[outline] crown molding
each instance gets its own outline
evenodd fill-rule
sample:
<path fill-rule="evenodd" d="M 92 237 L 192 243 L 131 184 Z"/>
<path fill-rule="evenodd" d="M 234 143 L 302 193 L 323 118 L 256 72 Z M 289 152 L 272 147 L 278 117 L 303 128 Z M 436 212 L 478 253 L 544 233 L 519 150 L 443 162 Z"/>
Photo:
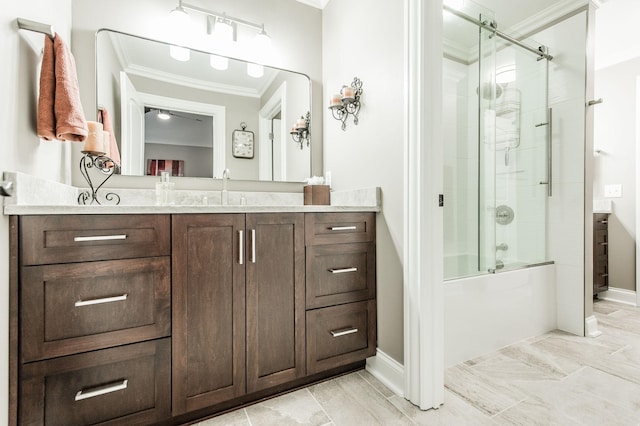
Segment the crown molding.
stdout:
<path fill-rule="evenodd" d="M 137 65 L 130 65 L 125 68 L 125 72 L 129 74 L 152 79 L 176 85 L 214 92 L 254 98 L 259 98 L 260 94 L 257 90 L 244 87 L 217 83 L 187 77 L 150 68 Z"/>
<path fill-rule="evenodd" d="M 329 2 L 331 0 L 296 0 L 299 2 L 307 5 L 313 7 L 320 9 L 324 9 Z"/>
<path fill-rule="evenodd" d="M 547 8 L 531 16 L 508 29 L 508 33 L 522 34 L 527 35 L 537 32 L 552 22 L 576 11 L 576 10 L 589 4 L 589 0 L 562 0 Z"/>

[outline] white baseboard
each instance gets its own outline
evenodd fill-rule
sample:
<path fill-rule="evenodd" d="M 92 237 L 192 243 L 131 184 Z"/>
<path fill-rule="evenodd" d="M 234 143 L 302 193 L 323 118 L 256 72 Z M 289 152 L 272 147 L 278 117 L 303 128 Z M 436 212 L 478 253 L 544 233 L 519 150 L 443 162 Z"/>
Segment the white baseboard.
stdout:
<path fill-rule="evenodd" d="M 378 349 L 375 357 L 366 358 L 366 370 L 370 373 L 397 395 L 404 398 L 404 366 L 379 349 Z"/>
<path fill-rule="evenodd" d="M 585 319 L 585 335 L 588 337 L 596 337 L 601 336 L 602 332 L 598 330 L 598 325 L 597 318 L 593 315 L 586 318 Z"/>
<path fill-rule="evenodd" d="M 636 306 L 636 292 L 629 290 L 610 287 L 607 291 L 602 292 L 598 294 L 598 298 L 602 299 L 626 304 Z"/>

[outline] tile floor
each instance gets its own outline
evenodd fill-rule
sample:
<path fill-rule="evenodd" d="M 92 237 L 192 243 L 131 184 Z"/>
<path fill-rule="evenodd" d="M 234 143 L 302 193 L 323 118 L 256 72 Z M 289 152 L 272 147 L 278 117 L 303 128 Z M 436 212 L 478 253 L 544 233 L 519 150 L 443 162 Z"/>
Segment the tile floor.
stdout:
<path fill-rule="evenodd" d="M 202 422 L 198 426 L 234 425 L 238 426 L 279 425 L 495 425 L 640 425 L 640 309 L 606 301 L 597 301 L 594 308 L 602 335 L 596 338 L 583 338 L 556 331 L 511 345 L 498 351 L 450 368 L 445 373 L 445 404 L 438 410 L 422 411 L 394 394 L 367 372 L 363 370 L 303 389 Z"/>

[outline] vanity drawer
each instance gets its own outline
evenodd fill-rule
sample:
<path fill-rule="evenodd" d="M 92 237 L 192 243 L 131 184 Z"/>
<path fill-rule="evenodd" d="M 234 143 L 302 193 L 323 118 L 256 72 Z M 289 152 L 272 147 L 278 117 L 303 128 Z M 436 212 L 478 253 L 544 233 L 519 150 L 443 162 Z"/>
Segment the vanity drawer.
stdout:
<path fill-rule="evenodd" d="M 25 362 L 65 355 L 161 337 L 170 335 L 171 323 L 170 278 L 170 256 L 161 257 L 55 265 L 22 267 L 21 305 L 22 357 Z"/>
<path fill-rule="evenodd" d="M 306 245 L 332 244 L 343 243 L 368 242 L 375 241 L 375 213 L 307 213 L 305 217 L 305 227 Z"/>
<path fill-rule="evenodd" d="M 170 415 L 170 377 L 171 349 L 170 338 L 146 342 L 23 365 L 22 372 L 20 406 L 20 424 L 39 425 L 85 425 L 106 422 L 125 425 L 138 424 L 152 424 Z"/>
<path fill-rule="evenodd" d="M 370 299 L 375 298 L 375 245 L 371 243 L 354 243 L 352 244 L 344 244 L 308 246 L 306 256 L 306 268 L 307 272 L 306 289 L 306 305 L 308 309 Z"/>
<path fill-rule="evenodd" d="M 374 355 L 376 350 L 376 304 L 375 300 L 364 301 L 307 311 L 306 315 L 307 329 L 307 373 L 312 374 L 343 365 L 358 361 Z"/>
<path fill-rule="evenodd" d="M 31 265 L 61 263 L 160 256 L 170 254 L 170 221 L 167 215 L 54 215 L 52 216 L 25 216 L 20 218 L 20 244 L 22 265 Z"/>

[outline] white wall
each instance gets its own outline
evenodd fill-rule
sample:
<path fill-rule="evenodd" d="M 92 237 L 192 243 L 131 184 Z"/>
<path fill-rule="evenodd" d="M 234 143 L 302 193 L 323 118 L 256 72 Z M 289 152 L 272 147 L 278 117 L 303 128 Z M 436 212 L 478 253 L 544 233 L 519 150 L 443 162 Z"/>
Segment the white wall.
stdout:
<path fill-rule="evenodd" d="M 71 0 L 60 0 L 54 3 L 48 0 L 32 0 L 19 2 L 4 2 L 0 12 L 0 55 L 3 59 L 3 65 L 0 69 L 0 92 L 3 98 L 0 104 L 0 138 L 3 142 L 3 150 L 0 156 L 0 171 L 19 171 L 62 182 L 69 167 L 65 162 L 65 149 L 63 143 L 40 141 L 36 134 L 36 109 L 39 74 L 40 53 L 44 44 L 43 35 L 24 31 L 18 31 L 15 19 L 20 17 L 54 25 L 55 30 L 68 42 L 70 41 L 71 7 Z M 8 415 L 8 265 L 9 258 L 8 247 L 8 217 L 2 216 L 0 220 L 0 363 L 0 387 L 3 391 L 0 400 L 0 423 L 4 423 Z"/>
<path fill-rule="evenodd" d="M 591 184 L 585 185 L 585 54 L 587 22 L 587 12 L 582 12 L 532 36 L 537 41 L 549 47 L 554 59 L 550 62 L 549 77 L 549 106 L 553 108 L 553 195 L 549 200 L 547 239 L 549 258 L 556 262 L 557 312 L 558 328 L 579 335 L 584 334 L 585 225 L 584 221 L 585 199 L 591 200 Z"/>
<path fill-rule="evenodd" d="M 595 84 L 595 98 L 603 98 L 604 102 L 594 107 L 594 148 L 602 151 L 594 156 L 594 178 L 593 183 L 594 199 L 604 198 L 604 185 L 622 184 L 622 198 L 613 198 L 613 212 L 609 218 L 609 286 L 633 291 L 637 288 L 635 282 L 636 192 L 636 114 L 636 93 L 639 89 L 635 80 L 640 74 L 640 58 L 631 60 L 596 71 Z"/>
<path fill-rule="evenodd" d="M 248 21 L 263 23 L 272 40 L 274 53 L 265 64 L 306 74 L 311 78 L 313 91 L 312 102 L 313 138 L 316 143 L 312 145 L 312 172 L 322 174 L 322 91 L 322 56 L 320 50 L 322 42 L 322 11 L 293 0 L 272 0 L 268 2 L 260 0 L 218 0 L 213 4 L 204 6 Z M 107 28 L 164 41 L 171 41 L 171 35 L 167 28 L 168 13 L 177 6 L 176 0 L 111 0 L 108 7 L 104 7 L 104 2 L 96 0 L 73 0 L 73 49 L 78 61 L 85 65 L 78 75 L 83 105 L 92 118 L 95 114 L 94 33 L 101 28 Z M 199 26 L 200 35 L 194 38 L 191 45 L 202 50 L 211 50 L 208 38 L 203 35 L 205 26 L 203 15 L 192 12 L 194 27 Z M 152 186 L 155 180 L 116 176 L 109 182 L 111 186 L 131 187 Z M 189 185 L 214 185 L 213 181 L 183 180 Z M 240 59 L 257 60 L 246 53 L 238 51 L 233 54 Z M 74 171 L 73 184 L 84 185 L 79 173 Z M 266 183 L 261 182 L 260 187 L 269 188 Z M 249 187 L 258 187 L 255 182 Z"/>
<path fill-rule="evenodd" d="M 341 131 L 340 122 L 332 117 L 330 111 L 324 109 L 324 147 L 325 171 L 332 171 L 332 184 L 334 190 L 379 186 L 382 190 L 382 213 L 378 215 L 377 238 L 378 348 L 398 361 L 403 363 L 403 301 L 402 258 L 403 236 L 403 154 L 404 104 L 403 9 L 400 2 L 388 0 L 377 1 L 374 7 L 369 0 L 342 0 L 330 2 L 323 11 L 324 106 L 328 106 L 328 99 L 331 94 L 338 93 L 342 85 L 351 83 L 354 77 L 359 77 L 363 83 L 362 105 L 359 125 L 355 126 L 349 117 L 346 131 Z"/>

